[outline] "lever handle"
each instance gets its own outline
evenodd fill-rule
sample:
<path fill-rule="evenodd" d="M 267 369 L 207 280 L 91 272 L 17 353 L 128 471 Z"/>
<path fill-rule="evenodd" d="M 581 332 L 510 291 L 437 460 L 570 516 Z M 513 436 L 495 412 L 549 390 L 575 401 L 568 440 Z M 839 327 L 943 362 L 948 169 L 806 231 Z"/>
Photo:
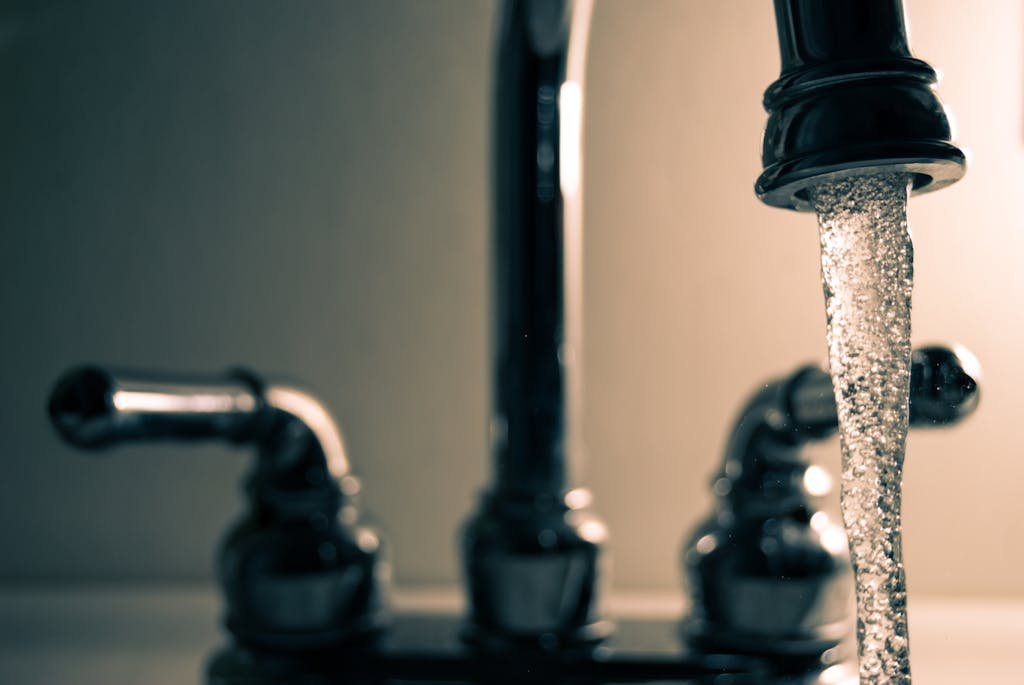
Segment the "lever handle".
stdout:
<path fill-rule="evenodd" d="M 80 448 L 99 448 L 125 441 L 161 438 L 209 438 L 222 437 L 239 439 L 251 429 L 263 404 L 251 382 L 229 376 L 189 379 L 85 366 L 71 370 L 58 381 L 49 401 L 49 413 L 54 425 L 65 440 Z"/>
<path fill-rule="evenodd" d="M 765 385 L 746 405 L 733 428 L 723 467 L 712 485 L 717 497 L 716 509 L 696 528 L 684 547 L 683 565 L 692 595 L 691 613 L 684 623 L 684 634 L 692 646 L 715 653 L 756 654 L 790 668 L 792 663 L 828 664 L 841 653 L 840 645 L 851 623 L 845 614 L 850 587 L 849 561 L 844 530 L 816 508 L 812 496 L 824 494 L 809 486 L 810 465 L 803 449 L 807 443 L 836 431 L 838 419 L 830 376 L 818 367 L 805 367 L 792 375 Z M 925 347 L 913 351 L 910 384 L 910 423 L 915 426 L 937 426 L 955 423 L 975 410 L 979 399 L 979 367 L 966 348 Z"/>
<path fill-rule="evenodd" d="M 49 403 L 50 418 L 63 439 L 80 448 L 100 448 L 124 442 L 160 439 L 224 439 L 255 444 L 258 456 L 246 483 L 250 509 L 225 538 L 219 554 L 218 575 L 227 600 L 227 628 L 243 644 L 282 650 L 318 649 L 364 638 L 380 629 L 386 621 L 386 595 L 390 568 L 376 531 L 360 522 L 355 499 L 360 482 L 351 474 L 339 427 L 325 407 L 314 396 L 289 385 L 263 383 L 257 376 L 244 372 L 208 377 L 171 376 L 85 366 L 70 370 L 57 382 Z"/>
<path fill-rule="evenodd" d="M 346 492 L 355 487 L 340 430 L 330 413 L 316 398 L 301 390 L 287 385 L 266 384 L 255 375 L 239 371 L 219 377 L 195 377 L 113 370 L 95 366 L 85 366 L 70 370 L 57 382 L 49 403 L 50 418 L 61 436 L 70 443 L 80 448 L 101 448 L 123 442 L 162 439 L 201 439 L 220 438 L 260 444 L 270 463 L 285 467 L 296 462 L 294 452 L 310 444 L 314 445 L 328 472 Z"/>
<path fill-rule="evenodd" d="M 815 366 L 807 366 L 791 375 L 766 384 L 744 407 L 734 425 L 728 444 L 722 471 L 715 477 L 716 491 L 729 492 L 737 506 L 748 506 L 765 494 L 765 482 L 775 482 L 779 487 L 772 490 L 771 507 L 783 492 L 801 498 L 803 493 L 793 491 L 782 471 L 805 469 L 806 459 L 802 452 L 804 445 L 832 434 L 838 429 L 838 417 L 831 381 L 827 372 Z M 917 348 L 912 354 L 909 407 L 911 427 L 937 427 L 956 423 L 974 411 L 980 399 L 979 381 L 980 368 L 974 356 L 962 346 Z"/>
<path fill-rule="evenodd" d="M 980 395 L 979 386 L 980 368 L 974 356 L 963 346 L 946 347 L 931 346 L 916 349 L 912 355 L 910 399 L 910 425 L 917 427 L 941 426 L 950 424 L 971 413 L 977 406 Z M 795 424 L 817 431 L 830 431 L 837 427 L 838 418 L 831 381 L 828 373 L 816 367 L 808 367 L 793 378 L 788 391 L 788 412 Z"/>

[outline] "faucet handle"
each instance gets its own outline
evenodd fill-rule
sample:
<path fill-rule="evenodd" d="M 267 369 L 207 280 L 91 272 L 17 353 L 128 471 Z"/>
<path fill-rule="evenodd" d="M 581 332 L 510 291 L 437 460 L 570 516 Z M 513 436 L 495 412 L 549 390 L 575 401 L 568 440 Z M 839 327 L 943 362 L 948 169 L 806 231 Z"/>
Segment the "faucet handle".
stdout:
<path fill-rule="evenodd" d="M 910 423 L 914 426 L 939 426 L 951 424 L 970 414 L 977 408 L 980 398 L 981 367 L 976 357 L 963 345 L 953 345 L 952 348 L 937 346 L 922 347 L 914 351 L 911 378 Z"/>
<path fill-rule="evenodd" d="M 49 414 L 53 424 L 63 439 L 77 447 L 91 449 L 109 446 L 120 442 L 171 438 L 177 439 L 226 437 L 240 439 L 250 431 L 261 408 L 261 403 L 255 389 L 238 377 L 183 378 L 108 369 L 97 366 L 83 366 L 71 370 L 58 380 L 49 402 Z"/>
<path fill-rule="evenodd" d="M 820 667 L 838 662 L 843 656 L 840 646 L 850 626 L 847 616 L 851 579 L 846 537 L 843 528 L 815 506 L 814 498 L 829 490 L 821 468 L 808 462 L 803 446 L 836 431 L 838 417 L 829 373 L 810 365 L 785 378 L 766 384 L 746 405 L 735 423 L 722 469 L 713 482 L 718 506 L 694 531 L 684 547 L 682 561 L 692 597 L 692 610 L 682 626 L 686 640 L 701 650 L 766 656 L 780 669 Z M 973 412 L 979 401 L 979 371 L 976 359 L 964 348 L 930 346 L 913 351 L 910 384 L 910 423 L 915 426 L 951 425 Z"/>
<path fill-rule="evenodd" d="M 255 375 L 240 371 L 220 377 L 193 378 L 120 371 L 88 366 L 71 370 L 57 382 L 49 403 L 50 418 L 60 435 L 73 446 L 95 449 L 132 441 L 222 438 L 256 445 L 258 453 L 246 490 L 250 503 L 249 511 L 229 532 L 219 552 L 218 576 L 227 601 L 227 627 L 242 644 L 277 650 L 318 649 L 356 641 L 376 633 L 386 621 L 385 595 L 391 572 L 377 531 L 360 523 L 355 501 L 360 485 L 351 473 L 339 428 L 327 409 L 313 396 L 290 385 L 264 383 Z"/>
<path fill-rule="evenodd" d="M 916 427 L 934 427 L 952 424 L 972 413 L 977 407 L 980 397 L 980 366 L 975 356 L 963 345 L 943 346 L 934 345 L 916 348 L 912 354 L 909 403 L 910 411 L 910 425 Z M 801 427 L 811 433 L 831 434 L 838 426 L 838 418 L 831 380 L 828 372 L 810 365 L 799 371 L 790 378 L 785 393 L 784 410 L 791 420 L 791 425 Z"/>

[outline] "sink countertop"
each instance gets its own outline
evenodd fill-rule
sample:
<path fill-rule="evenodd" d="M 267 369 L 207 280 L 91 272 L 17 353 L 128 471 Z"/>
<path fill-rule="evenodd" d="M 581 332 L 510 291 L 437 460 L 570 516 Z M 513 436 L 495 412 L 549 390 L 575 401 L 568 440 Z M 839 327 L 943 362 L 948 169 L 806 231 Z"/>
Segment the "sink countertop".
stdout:
<path fill-rule="evenodd" d="M 135 683 L 150 685 L 181 685 L 200 681 L 207 655 L 226 641 L 220 626 L 220 600 L 214 587 L 206 585 L 105 584 L 64 586 L 0 586 L 0 682 L 22 685 L 115 685 Z M 926 685 L 1007 684 L 1024 683 L 1024 600 L 926 598 L 910 598 L 911 657 L 915 680 Z M 619 593 L 606 604 L 610 614 L 622 617 L 672 618 L 681 614 L 684 605 L 676 593 Z M 463 602 L 458 588 L 417 588 L 395 592 L 396 610 L 460 612 Z"/>

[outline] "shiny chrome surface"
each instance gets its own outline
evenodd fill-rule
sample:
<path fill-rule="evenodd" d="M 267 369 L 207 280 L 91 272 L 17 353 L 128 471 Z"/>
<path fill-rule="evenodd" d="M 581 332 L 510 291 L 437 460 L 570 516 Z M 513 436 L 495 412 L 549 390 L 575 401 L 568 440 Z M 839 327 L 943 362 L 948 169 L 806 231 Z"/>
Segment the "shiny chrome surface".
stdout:
<path fill-rule="evenodd" d="M 436 611 L 436 605 L 428 611 L 411 609 L 397 617 L 393 628 L 369 649 L 299 655 L 262 652 L 232 647 L 215 654 L 208 664 L 207 685 L 410 685 L 414 683 L 453 685 L 600 685 L 615 683 L 636 683 L 688 685 L 837 685 L 836 681 L 802 679 L 766 680 L 754 660 L 742 657 L 689 653 L 681 649 L 672 622 L 665 620 L 625 620 L 613 638 L 597 652 L 566 651 L 556 655 L 524 651 L 511 654 L 482 653 L 459 638 L 459 619 L 455 614 Z"/>
<path fill-rule="evenodd" d="M 227 601 L 226 626 L 242 644 L 281 650 L 304 650 L 356 640 L 379 629 L 386 618 L 386 593 L 391 571 L 378 532 L 360 523 L 354 499 L 360 485 L 351 473 L 339 425 L 318 399 L 297 387 L 267 383 L 244 370 L 218 378 L 190 378 L 83 367 L 66 373 L 57 384 L 50 401 L 51 420 L 65 440 L 80 447 L 99 448 L 126 442 L 159 439 L 224 439 L 256 445 L 259 453 L 246 485 L 251 509 L 227 534 L 218 558 L 218 576 Z"/>
<path fill-rule="evenodd" d="M 491 444 L 495 465 L 493 482 L 462 532 L 462 557 L 470 606 L 466 638 L 479 648 L 499 651 L 522 648 L 548 650 L 595 641 L 607 636 L 609 625 L 597 616 L 600 547 L 607 535 L 604 525 L 586 508 L 590 495 L 573 487 L 572 463 L 579 458 L 582 251 L 581 152 L 584 60 L 592 0 L 507 0 L 502 8 L 497 59 L 493 136 L 493 346 L 495 350 Z"/>
<path fill-rule="evenodd" d="M 977 361 L 970 352 L 961 346 L 950 348 L 938 346 L 916 348 L 912 354 L 910 420 L 914 427 L 940 426 L 953 423 L 974 411 L 980 400 L 980 369 Z M 809 367 L 794 379 L 788 391 L 789 400 L 788 411 L 795 424 L 814 431 L 832 431 L 838 423 L 830 376 L 825 370 Z"/>
<path fill-rule="evenodd" d="M 149 440 L 157 438 L 183 438 L 240 437 L 250 430 L 261 403 L 253 389 L 242 380 L 229 378 L 213 379 L 162 378 L 150 374 L 106 369 L 89 365 L 71 371 L 61 378 L 51 396 L 49 411 L 53 423 L 65 440 L 79 447 L 98 448 L 129 440 Z"/>
<path fill-rule="evenodd" d="M 49 410 L 52 422 L 64 439 L 78 447 L 97 448 L 135 440 L 209 438 L 225 438 L 240 442 L 259 442 L 268 438 L 267 428 L 276 422 L 293 421 L 312 436 L 332 476 L 340 481 L 349 475 L 349 463 L 340 429 L 325 407 L 309 393 L 288 385 L 265 384 L 244 371 L 218 378 L 190 378 L 86 366 L 69 371 L 59 380 L 51 396 Z"/>
<path fill-rule="evenodd" d="M 338 425 L 328 411 L 315 397 L 300 389 L 285 385 L 269 385 L 263 388 L 262 397 L 267 408 L 293 419 L 308 430 L 312 435 L 327 464 L 328 471 L 332 477 L 343 483 L 343 490 L 352 486 L 344 486 L 343 480 L 349 476 L 349 462 L 340 430 Z"/>
<path fill-rule="evenodd" d="M 493 327 L 494 367 L 492 445 L 496 463 L 495 489 L 511 495 L 562 494 L 571 484 L 570 464 L 578 450 L 579 375 L 582 304 L 581 298 L 582 258 L 581 150 L 584 59 L 592 0 L 509 0 L 502 11 L 497 60 L 492 160 L 493 170 Z"/>
<path fill-rule="evenodd" d="M 607 528 L 588 510 L 589 496 L 586 491 L 574 490 L 561 499 L 514 501 L 495 495 L 484 495 L 478 514 L 466 525 L 463 535 L 463 553 L 471 618 L 465 634 L 468 641 L 488 651 L 557 650 L 595 642 L 608 636 L 612 624 L 601 619 L 598 610 L 601 547 L 607 540 Z"/>
<path fill-rule="evenodd" d="M 804 367 L 788 377 L 767 384 L 742 410 L 730 438 L 723 466 L 712 485 L 718 501 L 713 514 L 695 529 L 683 551 L 683 566 L 693 600 L 691 614 L 684 623 L 684 635 L 695 646 L 715 651 L 767 656 L 789 667 L 810 659 L 833 664 L 845 656 L 840 646 L 852 626 L 848 601 L 852 589 L 846 537 L 843 528 L 814 506 L 814 499 L 829 492 L 831 480 L 821 467 L 809 463 L 802 451 L 805 445 L 834 433 L 838 424 L 829 375 L 818 367 Z M 978 406 L 979 393 L 976 362 L 968 351 L 935 346 L 914 350 L 910 399 L 912 427 L 950 425 L 969 415 Z"/>
<path fill-rule="evenodd" d="M 491 596 L 494 602 L 492 607 L 496 620 L 512 632 L 525 634 L 544 633 L 557 633 L 560 627 L 571 620 L 592 569 L 585 551 L 561 551 L 541 556 L 526 554 L 509 554 L 502 557 L 494 556 L 481 563 L 481 573 L 489 577 L 487 582 L 494 587 L 503 589 Z"/>
<path fill-rule="evenodd" d="M 903 171 L 912 174 L 912 192 L 924 192 L 940 188 L 961 178 L 965 171 L 965 155 L 953 142 L 950 121 L 935 91 L 936 73 L 928 64 L 910 56 L 901 0 L 774 0 L 782 64 L 781 77 L 767 89 L 763 103 L 770 116 L 763 138 L 762 158 L 764 169 L 754 188 L 758 196 L 769 205 L 807 211 L 811 209 L 807 190 L 815 185 L 848 176 Z"/>

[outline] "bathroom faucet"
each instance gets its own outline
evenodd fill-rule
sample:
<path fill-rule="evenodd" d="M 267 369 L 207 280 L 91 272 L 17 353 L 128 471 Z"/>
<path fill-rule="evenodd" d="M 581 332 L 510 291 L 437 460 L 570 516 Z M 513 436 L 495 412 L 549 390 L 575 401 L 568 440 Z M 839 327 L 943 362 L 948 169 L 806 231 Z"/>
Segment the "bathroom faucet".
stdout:
<path fill-rule="evenodd" d="M 383 627 L 386 617 L 385 597 L 391 569 L 381 554 L 381 541 L 375 530 L 360 523 L 356 500 L 361 485 L 351 472 L 340 430 L 329 412 L 315 397 L 291 385 L 268 383 L 252 373 L 239 371 L 217 378 L 192 378 L 117 371 L 90 366 L 71 370 L 58 381 L 48 405 L 52 423 L 66 441 L 81 448 L 98 449 L 124 443 L 164 439 L 185 440 L 220 439 L 257 446 L 258 454 L 246 488 L 250 510 L 225 538 L 219 554 L 218 576 L 227 601 L 226 626 L 241 644 L 274 650 L 310 649 L 360 641 Z"/>
<path fill-rule="evenodd" d="M 722 466 L 712 483 L 717 502 L 714 512 L 696 528 L 683 550 L 683 569 L 691 594 L 691 613 L 684 622 L 683 635 L 699 650 L 755 655 L 768 659 L 785 673 L 840 663 L 845 655 L 839 647 L 852 626 L 848 616 L 851 583 L 847 542 L 843 528 L 816 509 L 814 501 L 829 490 L 830 480 L 821 467 L 810 464 L 803 451 L 807 445 L 836 433 L 838 418 L 829 374 L 816 366 L 806 366 L 786 377 L 766 384 L 741 410 L 727 445 Z M 955 424 L 975 410 L 979 400 L 977 361 L 966 349 L 932 346 L 913 351 L 910 396 L 910 422 L 912 427 L 937 427 Z"/>
<path fill-rule="evenodd" d="M 493 476 L 462 532 L 461 551 L 468 606 L 459 644 L 405 652 L 400 630 L 375 641 L 386 621 L 385 598 L 389 571 L 377 533 L 358 522 L 357 491 L 338 426 L 317 399 L 289 385 L 268 384 L 246 372 L 193 380 L 86 367 L 63 377 L 50 403 L 51 418 L 65 440 L 86 449 L 153 439 L 223 439 L 256 447 L 259 453 L 247 487 L 250 511 L 225 539 L 218 572 L 227 601 L 227 625 L 241 648 L 215 658 L 212 683 L 343 682 L 353 674 L 378 683 L 382 672 L 414 680 L 441 673 L 458 682 L 585 682 L 663 680 L 674 682 L 737 682 L 769 664 L 772 676 L 838 663 L 847 627 L 848 562 L 843 531 L 815 508 L 813 496 L 822 493 L 824 473 L 808 464 L 802 448 L 836 430 L 836 410 L 827 373 L 811 366 L 769 384 L 747 404 L 735 425 L 720 474 L 715 479 L 716 509 L 685 546 L 683 564 L 694 602 L 681 630 L 688 648 L 680 651 L 677 634 L 660 660 L 611 647 L 592 648 L 612 633 L 598 606 L 605 526 L 589 509 L 590 496 L 578 485 L 581 340 L 583 70 L 592 0 L 507 0 L 502 9 L 494 91 L 492 271 L 493 398 L 490 430 Z M 769 118 L 757 194 L 769 205 L 808 210 L 812 186 L 850 175 L 898 171 L 910 174 L 917 193 L 952 183 L 964 173 L 964 155 L 952 142 L 948 119 L 935 94 L 932 68 L 908 54 L 900 0 L 775 0 L 783 74 L 764 96 Z M 917 350 L 912 371 L 911 424 L 944 426 L 966 416 L 978 403 L 977 383 L 962 356 L 940 347 Z M 309 681 L 275 676 L 278 667 L 312 674 Z M 238 668 L 259 673 L 259 678 L 233 680 L 224 675 Z"/>
<path fill-rule="evenodd" d="M 902 172 L 910 174 L 913 193 L 939 189 L 962 178 L 966 167 L 964 153 L 953 143 L 950 121 L 935 91 L 936 73 L 928 64 L 910 55 L 901 0 L 774 0 L 782 65 L 781 77 L 766 90 L 763 103 L 770 116 L 763 138 L 762 158 L 764 169 L 755 186 L 756 195 L 769 205 L 807 211 L 812 209 L 809 190 L 820 184 L 852 176 Z"/>

